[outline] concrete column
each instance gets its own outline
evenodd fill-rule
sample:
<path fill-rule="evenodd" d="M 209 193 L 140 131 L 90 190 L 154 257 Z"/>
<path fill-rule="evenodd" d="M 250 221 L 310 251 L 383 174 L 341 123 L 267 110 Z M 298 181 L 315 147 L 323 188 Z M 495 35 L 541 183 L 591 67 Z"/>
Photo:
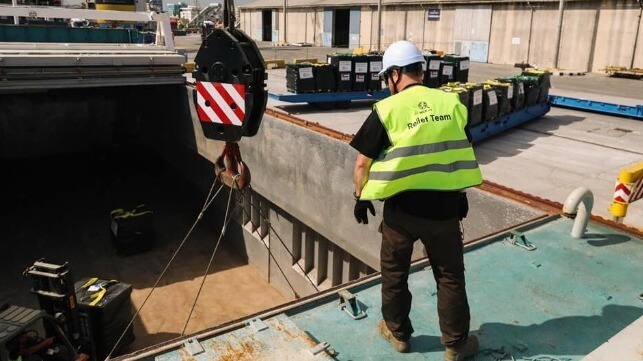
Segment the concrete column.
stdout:
<path fill-rule="evenodd" d="M 351 255 L 346 252 L 342 252 L 342 264 L 343 262 L 342 271 L 342 282 L 346 282 L 354 280 L 359 278 L 360 267 L 362 263 L 357 259 Z"/>
<path fill-rule="evenodd" d="M 332 286 L 336 286 L 342 283 L 342 271 L 343 265 L 342 258 L 343 250 L 338 246 L 332 243 L 332 247 L 329 247 L 328 268 L 330 275 L 330 282 Z"/>
<path fill-rule="evenodd" d="M 359 260 L 352 256 L 350 256 L 349 261 L 350 259 L 349 272 L 349 277 L 348 281 L 353 280 L 359 278 L 359 272 L 361 264 Z"/>
<path fill-rule="evenodd" d="M 531 42 L 533 27 L 534 8 L 528 2 L 528 5 L 530 9 L 530 20 L 528 37 L 527 44 L 527 54 L 525 62 L 529 64 L 529 60 L 531 48 Z"/>
<path fill-rule="evenodd" d="M 286 297 L 294 297 L 293 291 L 290 286 L 295 288 L 297 295 L 303 291 L 301 286 L 292 281 L 300 278 L 298 274 L 293 272 L 292 263 L 292 249 L 288 249 L 295 235 L 292 219 L 278 209 L 272 208 L 268 210 L 274 232 L 270 233 L 270 240 L 267 244 L 269 248 L 269 272 L 268 281 Z"/>
<path fill-rule="evenodd" d="M 381 41 L 382 23 L 381 25 L 382 19 L 382 9 L 383 11 L 382 4 L 382 0 L 378 0 L 378 10 L 377 31 L 377 50 L 379 51 L 383 50 L 381 48 Z"/>
<path fill-rule="evenodd" d="M 292 258 L 291 265 L 297 262 L 301 259 L 302 249 L 302 223 L 296 220 L 293 220 L 293 235 L 291 244 L 293 257 Z"/>
<path fill-rule="evenodd" d="M 251 196 L 252 192 L 248 189 L 246 189 L 242 191 L 244 196 L 243 198 L 243 202 L 242 207 L 243 207 L 242 216 L 242 225 L 244 225 L 248 224 L 251 220 L 252 209 L 251 202 Z"/>
<path fill-rule="evenodd" d="M 372 50 L 373 48 L 373 38 L 372 34 L 373 24 L 373 18 L 374 12 L 372 7 L 370 6 L 369 5 L 370 12 L 371 10 L 370 17 L 370 31 L 369 40 L 369 44 L 368 48 Z"/>
<path fill-rule="evenodd" d="M 19 24 L 19 17 L 17 16 L 12 17 L 14 18 L 14 24 L 17 25 Z M 12 0 L 12 6 L 17 6 L 17 0 Z"/>
<path fill-rule="evenodd" d="M 306 229 L 304 243 L 304 247 L 303 254 L 304 252 L 303 262 L 303 267 L 305 272 L 308 273 L 315 267 L 314 261 L 315 241 L 315 232 L 311 229 L 307 227 Z"/>
<path fill-rule="evenodd" d="M 284 20 L 283 30 L 284 36 L 283 35 L 284 43 L 288 42 L 287 41 L 287 0 L 284 0 L 283 6 Z"/>
<path fill-rule="evenodd" d="M 634 38 L 634 44 L 631 58 L 629 68 L 630 69 L 634 68 L 634 62 L 636 55 L 636 51 L 638 43 L 638 38 L 641 26 L 641 20 L 643 13 L 643 3 L 639 0 L 637 0 L 638 4 L 640 8 L 638 17 L 638 21 L 636 30 Z"/>
<path fill-rule="evenodd" d="M 253 232 L 257 231 L 259 226 L 260 226 L 261 221 L 260 210 L 260 197 L 258 193 L 254 192 L 252 193 L 251 202 L 251 228 L 252 232 Z"/>
<path fill-rule="evenodd" d="M 553 67 L 556 68 L 558 67 L 559 57 L 560 44 L 561 40 L 562 27 L 564 7 L 565 0 L 560 0 L 559 3 L 558 21 L 557 28 L 555 47 L 554 59 L 553 63 Z"/>
<path fill-rule="evenodd" d="M 320 236 L 318 236 L 315 243 L 315 250 L 316 276 L 316 281 L 315 279 L 317 285 L 321 284 L 327 277 L 328 256 L 328 252 L 327 250 L 329 242 L 324 238 Z"/>
<path fill-rule="evenodd" d="M 260 199 L 260 212 L 259 235 L 263 239 L 269 234 L 270 228 L 270 220 L 266 218 L 269 216 L 269 202 L 265 199 Z"/>
<path fill-rule="evenodd" d="M 596 41 L 598 29 L 599 20 L 601 4 L 598 1 L 597 6 L 595 13 L 595 17 L 590 47 L 589 55 L 586 67 L 586 72 L 592 72 L 592 65 L 593 65 L 596 46 Z"/>

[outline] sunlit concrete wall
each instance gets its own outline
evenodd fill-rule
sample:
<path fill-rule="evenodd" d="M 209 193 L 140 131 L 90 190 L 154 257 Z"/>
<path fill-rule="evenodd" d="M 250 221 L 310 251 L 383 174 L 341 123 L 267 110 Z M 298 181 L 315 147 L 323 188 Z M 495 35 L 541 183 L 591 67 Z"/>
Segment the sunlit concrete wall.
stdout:
<path fill-rule="evenodd" d="M 377 40 L 377 30 L 376 26 L 377 20 L 377 6 L 367 6 L 361 8 L 360 20 L 360 47 L 369 49 L 373 50 L 377 50 L 375 45 Z"/>
<path fill-rule="evenodd" d="M 418 7 L 409 7 L 406 12 L 406 32 L 405 34 L 406 40 L 410 41 L 414 43 L 421 49 L 423 48 L 424 38 L 424 29 L 426 21 L 426 11 Z"/>
<path fill-rule="evenodd" d="M 308 32 L 313 30 L 309 28 L 309 23 L 312 24 L 311 18 L 309 18 L 309 14 L 308 10 L 304 9 L 296 9 L 287 11 L 287 27 L 286 31 L 287 35 L 286 39 L 288 43 L 303 43 L 307 42 Z"/>
<path fill-rule="evenodd" d="M 256 137 L 242 139 L 239 143 L 244 160 L 252 172 L 252 189 L 233 196 L 232 203 L 237 205 L 226 235 L 226 241 L 254 266 L 286 297 L 294 297 L 291 285 L 300 296 L 314 293 L 316 288 L 323 289 L 353 280 L 379 269 L 379 253 L 381 238 L 378 228 L 382 215 L 382 202 L 374 202 L 377 216 L 371 217 L 368 225 L 357 224 L 353 215 L 352 178 L 353 166 L 357 153 L 345 142 L 294 124 L 265 115 Z M 213 162 L 222 151 L 222 142 L 209 140 L 204 137 L 194 108 L 192 88 L 169 87 L 160 93 L 167 107 L 157 107 L 141 114 L 149 140 L 183 174 L 207 194 L 213 180 Z M 470 202 L 470 217 L 464 220 L 465 240 L 475 239 L 532 218 L 534 214 L 521 209 L 515 202 L 501 201 L 499 196 L 486 195 L 474 189 L 468 191 Z M 228 195 L 227 188 L 217 200 L 212 211 L 220 223 L 224 218 Z M 414 259 L 424 256 L 420 242 L 415 242 Z M 214 222 L 208 226 L 216 237 L 221 229 L 221 225 Z"/>
<path fill-rule="evenodd" d="M 405 9 L 407 7 L 399 5 L 401 6 L 387 6 L 383 12 L 381 28 L 382 30 L 381 41 L 383 49 L 396 40 L 405 39 L 407 26 L 406 22 L 407 20 L 407 13 Z"/>
<path fill-rule="evenodd" d="M 596 42 L 593 59 L 592 71 L 600 71 L 607 66 L 612 65 L 639 68 L 643 68 L 643 25 L 639 16 L 641 12 L 640 8 L 633 1 L 619 0 L 621 1 L 602 2 L 598 20 L 596 34 Z M 638 39 L 635 38 L 638 27 Z"/>
<path fill-rule="evenodd" d="M 566 5 L 561 35 L 561 44 L 559 52 L 558 68 L 565 69 L 578 69 L 584 71 L 592 69 L 590 63 L 594 44 L 596 24 L 599 13 L 598 6 L 600 2 L 584 3 L 570 3 Z"/>
<path fill-rule="evenodd" d="M 643 68 L 643 33 L 641 29 L 640 8 L 636 1 L 622 0 L 607 1 L 567 1 L 564 9 L 558 60 L 555 60 L 559 10 L 557 1 L 500 3 L 489 5 L 445 4 L 400 4 L 383 6 L 380 43 L 382 48 L 397 40 L 405 39 L 413 42 L 423 49 L 435 49 L 450 53 L 456 50 L 455 43 L 462 34 L 474 37 L 480 35 L 479 41 L 488 42 L 488 62 L 503 64 L 526 62 L 546 69 L 557 64 L 559 68 L 582 71 L 600 71 L 609 65 Z M 305 42 L 320 46 L 323 26 L 323 8 L 289 8 L 287 42 Z M 378 49 L 377 4 L 361 6 L 360 33 L 360 47 Z M 456 19 L 456 12 L 461 14 L 471 11 L 472 18 L 487 12 L 491 5 L 491 27 L 488 36 L 466 21 Z M 259 26 L 260 18 L 244 15 L 248 13 L 260 13 L 261 9 L 245 9 L 242 25 L 251 36 L 257 32 L 250 28 Z M 427 21 L 426 13 L 427 8 L 440 8 L 440 21 Z M 279 29 L 283 29 L 283 11 L 279 9 Z M 279 41 L 284 42 L 284 33 L 280 30 Z"/>
<path fill-rule="evenodd" d="M 445 7 L 447 6 L 441 8 L 441 16 L 440 21 L 426 21 L 424 32 L 424 40 L 423 49 L 431 50 L 430 49 L 445 51 L 447 53 L 452 51 L 453 47 L 455 15 L 455 7 Z"/>
<path fill-rule="evenodd" d="M 240 28 L 253 39 L 261 39 L 262 35 L 262 15 L 261 10 L 257 12 L 240 12 Z"/>
<path fill-rule="evenodd" d="M 535 9 L 520 5 L 502 5 L 494 7 L 491 27 L 491 31 L 488 62 L 492 63 L 510 63 L 527 62 L 529 57 L 530 50 L 531 30 L 532 19 Z"/>

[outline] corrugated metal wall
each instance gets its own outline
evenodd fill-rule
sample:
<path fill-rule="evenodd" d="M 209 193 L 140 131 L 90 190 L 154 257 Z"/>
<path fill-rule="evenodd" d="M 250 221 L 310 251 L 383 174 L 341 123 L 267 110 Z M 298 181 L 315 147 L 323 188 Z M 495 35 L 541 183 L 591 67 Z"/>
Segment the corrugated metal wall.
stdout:
<path fill-rule="evenodd" d="M 404 5 L 384 6 L 381 30 L 377 28 L 377 5 L 363 6 L 359 11 L 351 12 L 351 47 L 366 47 L 377 50 L 377 31 L 381 31 L 381 48 L 397 40 L 405 39 L 413 42 L 423 49 L 433 49 L 469 55 L 473 60 L 504 64 L 525 62 L 545 68 L 554 65 L 558 19 L 558 3 L 521 2 L 509 4 L 466 6 L 446 5 Z M 564 11 L 558 62 L 559 68 L 582 71 L 600 71 L 609 65 L 643 68 L 643 29 L 636 31 L 643 26 L 639 17 L 640 9 L 635 1 L 626 0 L 567 2 Z M 295 16 L 289 17 L 288 42 L 304 41 L 319 46 L 332 46 L 333 8 L 299 9 L 304 19 Z M 244 30 L 253 36 L 258 36 L 256 24 L 260 18 L 245 16 L 243 22 Z M 439 21 L 427 21 L 427 9 L 440 9 Z M 243 12 L 260 12 L 260 9 L 244 9 Z M 276 31 L 284 26 L 274 21 Z"/>

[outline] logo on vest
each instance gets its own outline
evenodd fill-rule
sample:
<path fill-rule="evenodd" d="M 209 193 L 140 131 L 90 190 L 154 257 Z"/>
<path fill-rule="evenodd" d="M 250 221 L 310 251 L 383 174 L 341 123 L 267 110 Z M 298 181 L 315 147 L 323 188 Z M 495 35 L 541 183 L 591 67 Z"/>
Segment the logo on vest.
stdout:
<path fill-rule="evenodd" d="M 415 116 L 429 112 L 432 110 L 428 104 L 424 101 L 420 101 L 417 106 L 418 109 L 414 112 Z"/>

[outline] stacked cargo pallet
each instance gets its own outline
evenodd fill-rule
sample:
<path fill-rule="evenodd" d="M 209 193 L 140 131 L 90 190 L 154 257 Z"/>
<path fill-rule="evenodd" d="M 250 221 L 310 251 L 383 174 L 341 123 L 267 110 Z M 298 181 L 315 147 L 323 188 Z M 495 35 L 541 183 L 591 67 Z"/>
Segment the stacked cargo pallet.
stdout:
<path fill-rule="evenodd" d="M 373 92 L 382 90 L 382 82 L 378 75 L 382 68 L 382 53 L 359 54 L 335 53 L 327 55 L 326 64 L 298 63 L 286 64 L 287 74 L 287 91 L 294 93 L 344 92 Z M 443 56 L 435 53 L 425 53 L 426 63 L 424 77 L 424 84 L 434 89 L 448 83 L 457 82 L 465 83 L 468 81 L 469 63 L 469 57 L 449 54 Z M 329 72 L 333 72 L 334 84 L 327 84 L 323 86 L 315 85 L 321 76 L 326 76 Z"/>
<path fill-rule="evenodd" d="M 468 56 L 461 56 L 452 54 L 448 54 L 443 56 L 433 52 L 423 54 L 426 62 L 424 70 L 424 84 L 429 87 L 434 88 L 438 88 L 448 83 L 458 82 L 459 83 L 465 83 L 468 81 L 468 77 L 470 61 Z"/>
<path fill-rule="evenodd" d="M 480 83 L 468 82 L 468 77 L 470 60 L 467 56 L 425 54 L 426 64 L 423 83 L 427 86 L 458 94 L 460 101 L 468 108 L 469 122 L 471 126 L 496 120 L 518 110 L 548 101 L 550 82 L 550 72 L 530 68 L 524 69 L 521 74 L 509 77 L 490 80 Z M 293 93 L 340 93 L 357 92 L 364 93 L 382 90 L 382 84 L 377 74 L 382 68 L 382 57 L 378 54 L 357 55 L 349 54 L 333 54 L 327 56 L 327 64 L 300 63 L 287 65 L 287 90 Z M 336 101 L 334 100 L 322 100 L 321 102 Z"/>
<path fill-rule="evenodd" d="M 468 108 L 469 124 L 473 126 L 485 122 L 489 122 L 523 108 L 548 101 L 550 82 L 550 72 L 533 69 L 526 69 L 520 75 L 492 80 L 488 80 L 483 83 L 459 82 L 450 82 L 443 85 L 438 89 L 458 94 L 460 101 Z"/>
<path fill-rule="evenodd" d="M 365 54 L 361 55 L 345 54 L 329 54 L 327 58 L 327 64 L 298 63 L 294 64 L 286 64 L 287 90 L 293 93 L 316 93 L 339 92 L 370 92 L 382 90 L 382 85 L 378 75 L 382 67 L 382 56 L 378 54 Z"/>
<path fill-rule="evenodd" d="M 322 93 L 335 92 L 337 87 L 336 78 L 336 69 L 333 65 L 327 64 L 299 63 L 294 64 L 287 64 L 286 69 L 286 87 L 289 92 L 298 93 Z"/>

